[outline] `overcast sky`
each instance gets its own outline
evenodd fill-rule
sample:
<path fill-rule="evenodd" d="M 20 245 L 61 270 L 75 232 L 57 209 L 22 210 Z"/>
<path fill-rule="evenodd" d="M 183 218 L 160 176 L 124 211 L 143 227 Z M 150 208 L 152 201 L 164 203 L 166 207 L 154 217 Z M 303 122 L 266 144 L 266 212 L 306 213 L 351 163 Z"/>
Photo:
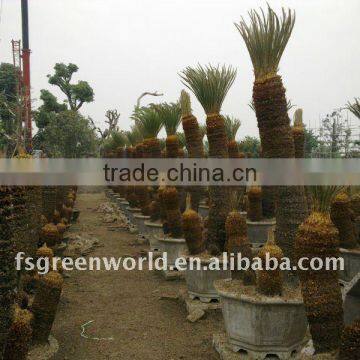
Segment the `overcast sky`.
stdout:
<path fill-rule="evenodd" d="M 225 63 L 235 66 L 238 72 L 236 80 L 223 105 L 223 113 L 241 118 L 242 126 L 238 135 L 258 135 L 255 116 L 248 106 L 252 93 L 253 73 L 249 56 L 242 39 L 233 24 L 243 16 L 247 18 L 247 10 L 266 6 L 266 1 L 246 0 L 29 0 L 32 91 L 32 98 L 38 98 L 40 89 L 47 88 L 63 99 L 61 93 L 47 83 L 46 74 L 51 73 L 55 62 L 75 63 L 80 67 L 75 79 L 87 80 L 94 89 L 95 101 L 91 104 L 83 104 L 82 113 L 91 116 L 98 125 L 103 126 L 105 110 L 116 107 L 121 113 L 120 127 L 127 129 L 132 122 L 129 118 L 137 98 L 142 92 L 158 90 L 166 95 L 161 98 L 147 98 L 142 104 L 154 101 L 176 101 L 182 88 L 178 73 L 188 65 Z M 360 25 L 358 19 L 360 12 L 360 0 L 269 0 L 269 4 L 277 11 L 282 6 L 295 8 L 297 17 L 294 31 L 280 64 L 280 73 L 292 103 L 304 109 L 304 122 L 316 126 L 320 116 L 344 105 L 347 101 L 360 96 L 360 47 L 359 43 Z M 12 62 L 10 39 L 21 39 L 21 21 L 20 0 L 2 0 L 2 14 L 0 28 L 0 62 Z M 196 99 L 192 97 L 194 111 L 200 122 L 204 122 L 205 116 Z M 352 123 L 358 125 L 355 118 Z"/>

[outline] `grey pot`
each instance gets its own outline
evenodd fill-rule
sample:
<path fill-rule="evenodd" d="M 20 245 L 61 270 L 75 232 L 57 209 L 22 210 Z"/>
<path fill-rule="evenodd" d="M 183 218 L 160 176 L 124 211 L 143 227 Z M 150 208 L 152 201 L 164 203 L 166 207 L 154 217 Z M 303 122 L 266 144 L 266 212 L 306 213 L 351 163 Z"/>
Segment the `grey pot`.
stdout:
<path fill-rule="evenodd" d="M 185 255 L 188 251 L 185 239 L 181 238 L 182 239 L 168 238 L 170 237 L 166 237 L 159 239 L 159 241 L 161 245 L 161 250 L 162 252 L 167 254 L 167 262 L 168 268 L 172 268 L 171 267 L 175 268 L 175 262 L 177 258 L 185 256 Z"/>
<path fill-rule="evenodd" d="M 252 221 L 247 220 L 247 231 L 249 242 L 254 246 L 259 246 L 265 244 L 268 238 L 268 233 L 270 229 L 274 229 L 276 224 L 276 220 L 274 219 L 265 219 L 263 220 L 254 222 Z"/>

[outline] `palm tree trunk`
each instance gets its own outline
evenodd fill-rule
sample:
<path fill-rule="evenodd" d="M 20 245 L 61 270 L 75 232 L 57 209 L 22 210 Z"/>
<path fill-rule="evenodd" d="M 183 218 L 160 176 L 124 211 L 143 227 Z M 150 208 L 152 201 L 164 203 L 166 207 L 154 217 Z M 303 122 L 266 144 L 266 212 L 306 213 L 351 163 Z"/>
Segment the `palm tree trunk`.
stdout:
<path fill-rule="evenodd" d="M 230 188 L 222 186 L 210 186 L 209 189 L 210 205 L 208 219 L 208 230 L 207 249 L 213 254 L 224 251 L 226 239 L 225 223 L 227 216 L 230 211 Z M 207 116 L 206 122 L 207 128 L 207 135 L 209 143 L 209 156 L 215 158 L 228 158 L 227 136 L 226 136 L 224 120 L 219 114 L 211 114 Z"/>
<path fill-rule="evenodd" d="M 195 116 L 191 115 L 182 118 L 182 124 L 185 136 L 189 158 L 204 158 L 204 150 L 202 138 L 198 122 Z M 191 208 L 197 212 L 201 198 L 202 191 L 202 187 L 190 187 L 189 190 L 191 197 Z"/>
<path fill-rule="evenodd" d="M 271 78 L 261 81 L 255 81 L 253 89 L 253 99 L 257 117 L 262 147 L 263 154 L 265 158 L 295 158 L 295 153 L 294 144 L 290 124 L 290 120 L 287 113 L 287 104 L 285 92 L 281 77 L 277 75 Z M 276 241 L 283 251 L 285 256 L 293 260 L 293 255 L 294 241 L 297 229 L 304 220 L 307 214 L 306 205 L 303 187 L 296 186 L 288 187 L 281 186 L 277 188 L 276 224 Z"/>

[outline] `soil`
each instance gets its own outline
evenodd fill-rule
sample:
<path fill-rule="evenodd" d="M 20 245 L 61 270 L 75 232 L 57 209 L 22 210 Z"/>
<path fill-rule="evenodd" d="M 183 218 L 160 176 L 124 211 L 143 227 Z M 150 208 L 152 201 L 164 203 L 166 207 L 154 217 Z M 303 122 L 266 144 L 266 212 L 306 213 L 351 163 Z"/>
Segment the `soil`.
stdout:
<path fill-rule="evenodd" d="M 60 348 L 54 360 L 141 359 L 175 360 L 180 359 L 219 359 L 212 347 L 212 334 L 224 331 L 221 311 L 207 314 L 205 318 L 195 323 L 191 323 L 186 320 L 187 314 L 185 306 L 176 299 L 180 289 L 185 286 L 184 281 L 165 281 L 160 275 L 152 271 L 126 271 L 122 269 L 118 271 L 75 271 L 67 272 L 61 299 L 52 332 L 53 336 L 58 340 Z M 69 228 L 71 233 L 83 234 L 98 237 L 100 246 L 87 256 L 112 257 L 138 255 L 148 248 L 144 245 L 136 245 L 136 236 L 124 230 L 110 231 L 95 209 L 102 203 L 107 201 L 103 193 L 88 193 L 78 195 L 76 207 L 81 211 L 78 223 Z M 81 336 L 81 325 L 93 320 L 85 330 L 86 336 L 100 340 L 91 339 Z"/>

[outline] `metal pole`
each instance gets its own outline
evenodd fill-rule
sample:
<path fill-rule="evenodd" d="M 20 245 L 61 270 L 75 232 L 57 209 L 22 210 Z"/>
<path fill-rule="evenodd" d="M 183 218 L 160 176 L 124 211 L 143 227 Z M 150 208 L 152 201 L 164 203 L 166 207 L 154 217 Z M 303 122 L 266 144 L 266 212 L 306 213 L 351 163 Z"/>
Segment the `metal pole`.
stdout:
<path fill-rule="evenodd" d="M 31 94 L 30 71 L 30 54 L 31 52 L 29 46 L 29 34 L 28 11 L 28 0 L 21 0 L 22 26 L 22 33 L 23 47 L 22 51 L 23 69 L 23 75 L 25 102 L 24 106 L 25 110 L 25 120 L 26 138 L 26 142 L 27 148 L 31 149 L 32 145 L 32 133 L 31 110 Z"/>

